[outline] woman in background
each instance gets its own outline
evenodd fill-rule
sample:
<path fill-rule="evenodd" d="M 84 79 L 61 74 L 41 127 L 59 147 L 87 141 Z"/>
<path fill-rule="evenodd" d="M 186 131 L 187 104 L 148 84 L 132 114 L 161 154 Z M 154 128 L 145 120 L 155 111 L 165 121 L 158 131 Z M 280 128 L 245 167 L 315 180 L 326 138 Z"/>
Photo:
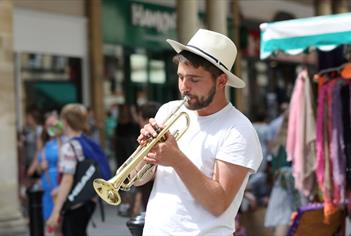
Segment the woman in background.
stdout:
<path fill-rule="evenodd" d="M 43 191 L 42 199 L 43 213 L 43 217 L 45 221 L 49 218 L 54 207 L 54 198 L 55 200 L 58 184 L 58 170 L 59 150 L 62 145 L 63 139 L 62 135 L 63 129 L 63 124 L 59 121 L 57 111 L 46 113 L 45 118 L 44 130 L 41 136 L 41 145 L 42 147 L 38 154 L 38 166 L 37 168 L 41 174 L 41 184 Z M 52 229 L 48 229 L 49 232 Z"/>

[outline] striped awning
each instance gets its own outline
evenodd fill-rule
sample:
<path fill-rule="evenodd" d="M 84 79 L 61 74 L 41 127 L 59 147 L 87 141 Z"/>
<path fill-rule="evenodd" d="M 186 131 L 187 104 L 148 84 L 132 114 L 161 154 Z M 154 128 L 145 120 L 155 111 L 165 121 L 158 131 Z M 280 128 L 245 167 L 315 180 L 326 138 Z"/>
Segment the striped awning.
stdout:
<path fill-rule="evenodd" d="M 324 51 L 329 51 L 340 45 L 347 44 L 351 44 L 351 13 L 342 13 L 333 15 L 313 17 L 275 22 L 271 23 L 262 23 L 260 26 L 261 33 L 260 54 L 261 59 L 264 59 L 278 51 L 282 51 L 288 54 L 296 55 L 307 50 L 317 48 Z"/>

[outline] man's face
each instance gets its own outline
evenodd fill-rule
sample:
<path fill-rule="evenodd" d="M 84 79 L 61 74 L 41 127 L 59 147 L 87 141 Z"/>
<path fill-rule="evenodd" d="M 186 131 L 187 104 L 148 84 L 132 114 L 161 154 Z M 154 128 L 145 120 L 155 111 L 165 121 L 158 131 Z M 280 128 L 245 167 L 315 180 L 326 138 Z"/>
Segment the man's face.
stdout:
<path fill-rule="evenodd" d="M 210 73 L 201 67 L 196 68 L 189 64 L 182 63 L 180 62 L 178 66 L 178 86 L 182 96 L 188 96 L 190 99 L 185 105 L 188 109 L 193 110 L 200 110 L 205 108 L 209 106 L 213 99 L 216 93 L 216 84 Z"/>

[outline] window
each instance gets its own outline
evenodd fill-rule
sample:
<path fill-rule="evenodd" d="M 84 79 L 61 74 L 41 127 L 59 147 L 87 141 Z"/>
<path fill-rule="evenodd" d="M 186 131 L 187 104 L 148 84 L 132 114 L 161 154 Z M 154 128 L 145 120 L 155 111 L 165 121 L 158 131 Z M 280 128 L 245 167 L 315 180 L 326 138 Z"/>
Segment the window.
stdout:
<path fill-rule="evenodd" d="M 131 80 L 132 82 L 141 83 L 146 83 L 148 78 L 147 67 L 147 57 L 146 55 L 138 54 L 132 54 L 130 58 L 131 64 Z"/>

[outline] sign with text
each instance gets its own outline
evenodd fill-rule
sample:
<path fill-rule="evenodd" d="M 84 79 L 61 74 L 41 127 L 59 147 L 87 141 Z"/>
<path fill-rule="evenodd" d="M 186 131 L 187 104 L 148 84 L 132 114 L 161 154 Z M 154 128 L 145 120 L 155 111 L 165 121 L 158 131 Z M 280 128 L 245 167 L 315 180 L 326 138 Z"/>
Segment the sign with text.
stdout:
<path fill-rule="evenodd" d="M 165 39 L 169 38 L 177 40 L 176 17 L 176 8 L 131 0 L 103 0 L 102 18 L 103 40 L 104 44 L 118 44 L 132 48 L 143 48 L 158 51 L 168 49 L 166 50 L 171 50 Z M 247 28 L 241 25 L 240 30 L 240 48 L 245 56 L 247 54 L 248 40 L 249 33 Z M 229 16 L 227 19 L 228 37 L 233 38 L 234 36 L 233 25 L 233 19 Z M 206 14 L 199 12 L 198 17 L 200 27 L 204 27 L 206 20 Z M 254 44 L 256 44 L 256 37 L 254 37 L 255 41 Z M 259 33 L 258 27 L 257 32 Z"/>
<path fill-rule="evenodd" d="M 134 1 L 122 0 L 118 1 L 112 0 L 103 0 L 103 37 L 104 43 L 111 44 L 119 44 L 133 48 L 138 47 L 158 50 L 166 48 L 170 49 L 165 40 L 167 38 L 176 39 L 176 12 L 174 8 Z"/>

